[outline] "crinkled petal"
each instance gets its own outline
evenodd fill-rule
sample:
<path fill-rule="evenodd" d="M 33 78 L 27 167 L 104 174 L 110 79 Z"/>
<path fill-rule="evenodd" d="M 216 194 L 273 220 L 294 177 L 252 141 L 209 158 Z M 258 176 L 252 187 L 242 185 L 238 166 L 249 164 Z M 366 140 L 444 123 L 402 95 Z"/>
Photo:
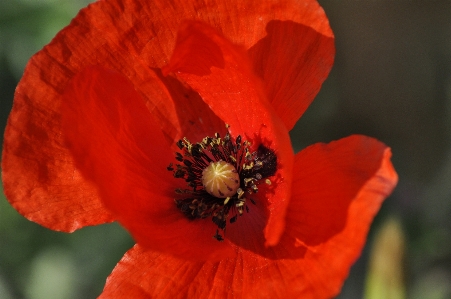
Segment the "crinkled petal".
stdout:
<path fill-rule="evenodd" d="M 260 143 L 276 152 L 277 160 L 277 171 L 273 179 L 274 185 L 269 192 L 264 193 L 268 204 L 268 221 L 264 231 L 268 245 L 276 245 L 284 228 L 284 220 L 285 210 L 290 197 L 293 157 L 293 153 L 287 129 L 266 99 L 261 86 L 261 82 L 253 75 L 247 55 L 242 49 L 234 45 L 205 23 L 197 22 L 187 22 L 181 26 L 173 56 L 169 65 L 163 71 L 167 73 L 172 72 L 187 83 L 200 94 L 202 98 L 219 117 L 226 123 L 230 125 L 230 130 L 236 138 L 239 134 L 254 145 L 255 151 Z"/>
<path fill-rule="evenodd" d="M 108 278 L 104 290 L 98 299 L 122 298 L 126 299 L 161 298 L 231 298 L 299 298 L 301 294 L 306 296 L 301 298 L 323 298 L 321 297 L 312 297 L 302 291 L 308 281 L 295 281 L 293 274 L 301 272 L 295 260 L 277 261 L 269 260 L 245 251 L 238 252 L 236 258 L 225 259 L 219 262 L 197 262 L 181 259 L 162 253 L 146 250 L 137 244 L 132 249 L 127 252 Z"/>
<path fill-rule="evenodd" d="M 166 167 L 175 159 L 168 142 L 137 92 L 130 81 L 119 73 L 99 67 L 90 67 L 77 74 L 70 82 L 63 97 L 62 116 L 63 131 L 67 138 L 67 146 L 73 155 L 77 167 L 87 179 L 95 183 L 98 188 L 104 204 L 121 224 L 130 231 L 136 241 L 146 247 L 189 258 L 206 259 L 224 255 L 231 250 L 231 246 L 217 241 L 212 237 L 215 230 L 213 223 L 206 221 L 190 222 L 176 207 L 174 200 L 176 187 L 183 187 L 186 183 L 181 180 L 181 186 Z"/>
<path fill-rule="evenodd" d="M 9 117 L 4 137 L 2 160 L 2 176 L 3 186 L 6 197 L 16 210 L 30 220 L 54 230 L 70 232 L 85 226 L 100 224 L 113 221 L 114 217 L 105 209 L 99 198 L 95 186 L 83 178 L 78 169 L 74 166 L 71 154 L 67 151 L 60 125 L 61 116 L 59 109 L 60 103 L 50 101 L 45 97 L 47 86 L 40 85 L 36 80 L 25 74 L 26 88 L 23 83 L 17 89 L 13 110 Z M 34 99 L 42 97 L 38 105 L 33 104 Z"/>

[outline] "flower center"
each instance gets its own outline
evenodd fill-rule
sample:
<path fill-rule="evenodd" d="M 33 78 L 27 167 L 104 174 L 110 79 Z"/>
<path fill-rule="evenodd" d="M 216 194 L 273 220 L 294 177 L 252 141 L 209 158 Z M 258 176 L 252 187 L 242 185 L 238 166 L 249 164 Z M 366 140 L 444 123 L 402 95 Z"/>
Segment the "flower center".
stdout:
<path fill-rule="evenodd" d="M 250 151 L 250 143 L 239 136 L 234 140 L 228 131 L 222 139 L 217 132 L 214 137 L 205 137 L 201 142 L 191 143 L 186 137 L 178 141 L 177 145 L 181 151 L 176 153 L 176 159 L 179 163 L 171 163 L 167 168 L 176 178 L 185 179 L 189 189 L 176 189 L 177 198 L 174 200 L 177 208 L 190 220 L 211 218 L 218 228 L 214 237 L 219 241 L 224 241 L 223 237 L 219 234 L 219 230 L 225 231 L 227 222 L 232 223 L 237 222 L 238 216 L 242 216 L 245 209 L 248 214 L 250 210 L 248 203 L 256 204 L 254 197 L 263 178 L 265 183 L 272 184 L 268 178 L 275 174 L 277 167 L 277 158 L 274 151 L 260 144 L 255 152 Z"/>

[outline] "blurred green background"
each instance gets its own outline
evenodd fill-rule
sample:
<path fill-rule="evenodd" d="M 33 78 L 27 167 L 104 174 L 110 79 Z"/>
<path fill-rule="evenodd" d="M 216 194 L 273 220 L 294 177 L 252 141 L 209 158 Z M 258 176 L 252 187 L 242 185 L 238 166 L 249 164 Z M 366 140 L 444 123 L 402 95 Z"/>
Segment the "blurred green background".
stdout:
<path fill-rule="evenodd" d="M 401 178 L 394 193 L 384 204 L 374 223 L 362 256 L 353 267 L 339 298 L 382 298 L 451 299 L 451 22 L 451 1 L 409 1 L 377 0 L 345 1 L 321 0 L 336 36 L 336 61 L 333 69 L 317 98 L 291 133 L 295 151 L 315 142 L 326 142 L 356 133 L 374 136 L 392 147 L 394 164 Z M 51 299 L 94 298 L 100 294 L 106 278 L 123 254 L 134 243 L 117 223 L 85 228 L 72 234 L 67 234 L 50 231 L 26 220 L 9 205 L 0 190 L 0 299 L 35 298 Z M 0 2 L 0 131 L 3 132 L 12 102 L 15 87 L 30 56 L 40 49 L 90 1 L 85 0 L 5 0 Z"/>

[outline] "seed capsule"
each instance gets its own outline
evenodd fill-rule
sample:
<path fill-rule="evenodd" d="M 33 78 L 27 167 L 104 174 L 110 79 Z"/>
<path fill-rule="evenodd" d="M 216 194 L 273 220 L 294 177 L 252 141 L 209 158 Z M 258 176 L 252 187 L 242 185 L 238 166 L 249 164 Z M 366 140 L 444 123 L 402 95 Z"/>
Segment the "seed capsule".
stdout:
<path fill-rule="evenodd" d="M 235 195 L 240 185 L 240 180 L 237 171 L 233 165 L 224 161 L 219 161 L 215 162 L 212 162 L 203 170 L 202 175 L 202 183 L 206 191 L 210 194 L 216 197 L 221 198 L 226 198 Z"/>

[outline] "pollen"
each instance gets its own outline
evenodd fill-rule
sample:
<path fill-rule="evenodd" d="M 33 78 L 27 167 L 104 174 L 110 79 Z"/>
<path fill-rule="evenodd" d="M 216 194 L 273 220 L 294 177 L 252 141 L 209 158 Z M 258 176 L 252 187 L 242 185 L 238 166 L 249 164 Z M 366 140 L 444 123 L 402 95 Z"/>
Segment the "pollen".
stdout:
<path fill-rule="evenodd" d="M 219 161 L 215 162 L 211 162 L 202 172 L 202 183 L 206 191 L 210 194 L 218 198 L 226 198 L 235 195 L 237 191 L 240 186 L 240 180 L 239 175 L 237 171 L 233 165 L 224 161 Z"/>

